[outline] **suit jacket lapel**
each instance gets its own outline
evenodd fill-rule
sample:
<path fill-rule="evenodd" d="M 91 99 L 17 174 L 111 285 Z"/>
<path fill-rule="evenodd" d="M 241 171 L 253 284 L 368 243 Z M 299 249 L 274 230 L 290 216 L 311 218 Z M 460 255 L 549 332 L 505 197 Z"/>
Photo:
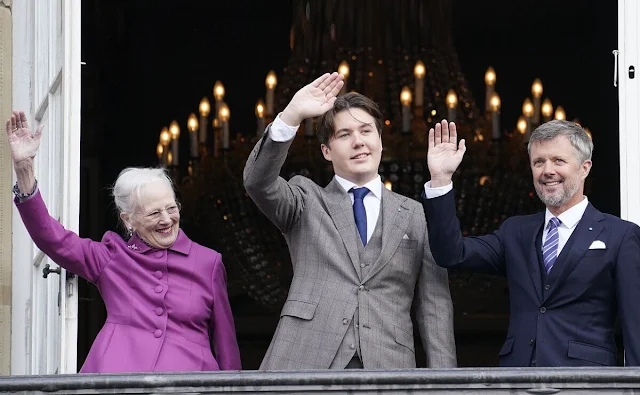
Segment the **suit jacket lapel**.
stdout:
<path fill-rule="evenodd" d="M 550 283 L 551 288 L 546 299 L 552 296 L 575 268 L 589 248 L 592 242 L 596 240 L 605 227 L 602 223 L 604 216 L 589 203 L 582 218 L 578 223 L 570 238 L 563 248 L 547 278 L 547 283 Z"/>
<path fill-rule="evenodd" d="M 389 261 L 397 249 L 405 234 L 410 221 L 411 210 L 408 205 L 403 205 L 408 198 L 402 198 L 384 188 L 382 190 L 382 198 L 380 211 L 382 216 L 382 247 L 380 255 L 369 271 L 368 275 L 362 281 L 366 281 L 371 278 L 381 270 Z"/>
<path fill-rule="evenodd" d="M 349 196 L 334 178 L 325 189 L 326 194 L 322 196 L 328 212 L 334 223 L 342 240 L 350 258 L 357 276 L 359 277 L 359 259 L 357 231 L 355 226 L 355 222 L 351 200 Z"/>
<path fill-rule="evenodd" d="M 528 224 L 522 227 L 522 236 L 524 241 L 523 245 L 529 257 L 526 263 L 527 267 L 527 271 L 530 275 L 538 300 L 542 300 L 541 279 L 541 274 L 538 251 L 540 248 L 540 243 L 538 243 L 538 238 L 544 225 L 544 213 L 539 214 L 534 216 L 532 221 Z"/>

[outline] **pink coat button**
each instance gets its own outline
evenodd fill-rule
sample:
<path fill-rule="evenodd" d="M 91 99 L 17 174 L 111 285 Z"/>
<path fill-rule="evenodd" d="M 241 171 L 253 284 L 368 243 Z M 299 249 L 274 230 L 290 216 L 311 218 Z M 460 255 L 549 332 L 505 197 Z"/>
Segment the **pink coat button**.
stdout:
<path fill-rule="evenodd" d="M 164 274 L 160 271 L 156 271 L 155 273 L 154 271 L 154 275 L 157 279 L 161 279 L 163 275 Z"/>
<path fill-rule="evenodd" d="M 164 310 L 163 308 L 159 307 L 158 306 L 155 310 L 156 315 L 160 316 L 161 315 L 163 314 Z"/>
<path fill-rule="evenodd" d="M 161 293 L 163 290 L 163 286 L 161 285 L 159 285 L 155 287 L 155 292 L 157 293 Z"/>
<path fill-rule="evenodd" d="M 160 258 L 164 256 L 164 253 L 160 251 L 159 251 L 155 253 L 155 256 L 158 258 Z"/>
<path fill-rule="evenodd" d="M 163 333 L 162 330 L 158 329 L 154 331 L 154 336 L 157 338 L 161 337 Z"/>

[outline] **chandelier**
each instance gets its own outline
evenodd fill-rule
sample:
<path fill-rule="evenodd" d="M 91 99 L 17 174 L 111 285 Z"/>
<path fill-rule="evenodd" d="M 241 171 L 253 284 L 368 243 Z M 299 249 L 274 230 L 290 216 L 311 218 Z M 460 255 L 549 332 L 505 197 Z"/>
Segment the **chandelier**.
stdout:
<path fill-rule="evenodd" d="M 543 83 L 536 78 L 532 85 L 532 97 L 524 100 L 521 116 L 514 129 L 502 129 L 500 123 L 501 100 L 496 91 L 497 74 L 490 66 L 485 73 L 485 106 L 478 108 L 462 73 L 450 33 L 451 7 L 449 0 L 382 0 L 375 2 L 361 1 L 357 10 L 351 2 L 294 0 L 290 40 L 291 54 L 287 66 L 279 73 L 271 71 L 267 74 L 265 98 L 256 102 L 256 132 L 231 137 L 229 128 L 230 110 L 224 101 L 225 87 L 219 80 L 213 84 L 213 106 L 207 97 L 201 100 L 197 116 L 193 112 L 186 121 L 189 137 L 190 157 L 186 163 L 178 159 L 179 124 L 175 121 L 161 131 L 157 151 L 160 164 L 171 169 L 182 205 L 183 226 L 191 238 L 222 253 L 227 270 L 230 296 L 245 294 L 261 305 L 275 311 L 284 303 L 292 275 L 291 261 L 286 243 L 280 232 L 258 209 L 242 188 L 242 170 L 252 148 L 268 123 L 286 106 L 295 92 L 322 73 L 338 70 L 344 77 L 343 93 L 352 90 L 366 95 L 378 103 L 385 119 L 382 134 L 384 149 L 379 172 L 386 188 L 420 201 L 424 183 L 429 179 L 426 158 L 428 127 L 443 118 L 457 122 L 459 136 L 466 139 L 468 148 L 463 164 L 454 175 L 457 213 L 465 236 L 491 233 L 509 216 L 536 212 L 543 208 L 533 189 L 526 148 L 529 135 L 537 125 L 552 118 L 566 119 L 566 112 L 559 106 L 554 110 L 550 99 L 543 99 Z M 454 271 L 450 275 L 450 287 L 458 314 L 508 314 L 507 286 L 503 278 Z M 331 164 L 322 157 L 315 135 L 315 119 L 307 119 L 299 129 L 281 173 L 285 179 L 301 174 L 324 186 L 334 177 Z"/>

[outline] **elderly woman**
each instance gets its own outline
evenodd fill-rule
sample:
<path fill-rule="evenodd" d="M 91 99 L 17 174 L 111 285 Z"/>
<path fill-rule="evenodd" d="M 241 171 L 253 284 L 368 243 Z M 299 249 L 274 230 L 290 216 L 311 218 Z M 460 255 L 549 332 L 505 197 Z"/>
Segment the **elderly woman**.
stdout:
<path fill-rule="evenodd" d="M 233 319 L 226 290 L 226 273 L 219 253 L 191 241 L 179 227 L 180 213 L 170 179 L 162 169 L 129 168 L 122 171 L 112 190 L 120 219 L 128 231 L 125 239 L 113 232 L 107 232 L 99 242 L 83 238 L 68 230 L 50 216 L 38 190 L 33 170 L 33 161 L 39 147 L 42 126 L 32 135 L 23 112 L 14 112 L 5 124 L 17 178 L 15 203 L 29 234 L 40 249 L 60 266 L 94 283 L 101 293 L 108 313 L 106 322 L 94 342 L 81 372 L 130 372 L 240 370 L 241 366 Z"/>

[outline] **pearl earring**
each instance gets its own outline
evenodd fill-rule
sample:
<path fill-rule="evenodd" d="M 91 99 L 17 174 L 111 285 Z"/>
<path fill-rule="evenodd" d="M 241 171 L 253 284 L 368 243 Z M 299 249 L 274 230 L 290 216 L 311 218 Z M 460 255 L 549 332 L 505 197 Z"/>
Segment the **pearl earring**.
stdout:
<path fill-rule="evenodd" d="M 128 236 L 130 239 L 133 235 L 133 229 L 130 225 L 128 228 L 127 226 Z"/>

